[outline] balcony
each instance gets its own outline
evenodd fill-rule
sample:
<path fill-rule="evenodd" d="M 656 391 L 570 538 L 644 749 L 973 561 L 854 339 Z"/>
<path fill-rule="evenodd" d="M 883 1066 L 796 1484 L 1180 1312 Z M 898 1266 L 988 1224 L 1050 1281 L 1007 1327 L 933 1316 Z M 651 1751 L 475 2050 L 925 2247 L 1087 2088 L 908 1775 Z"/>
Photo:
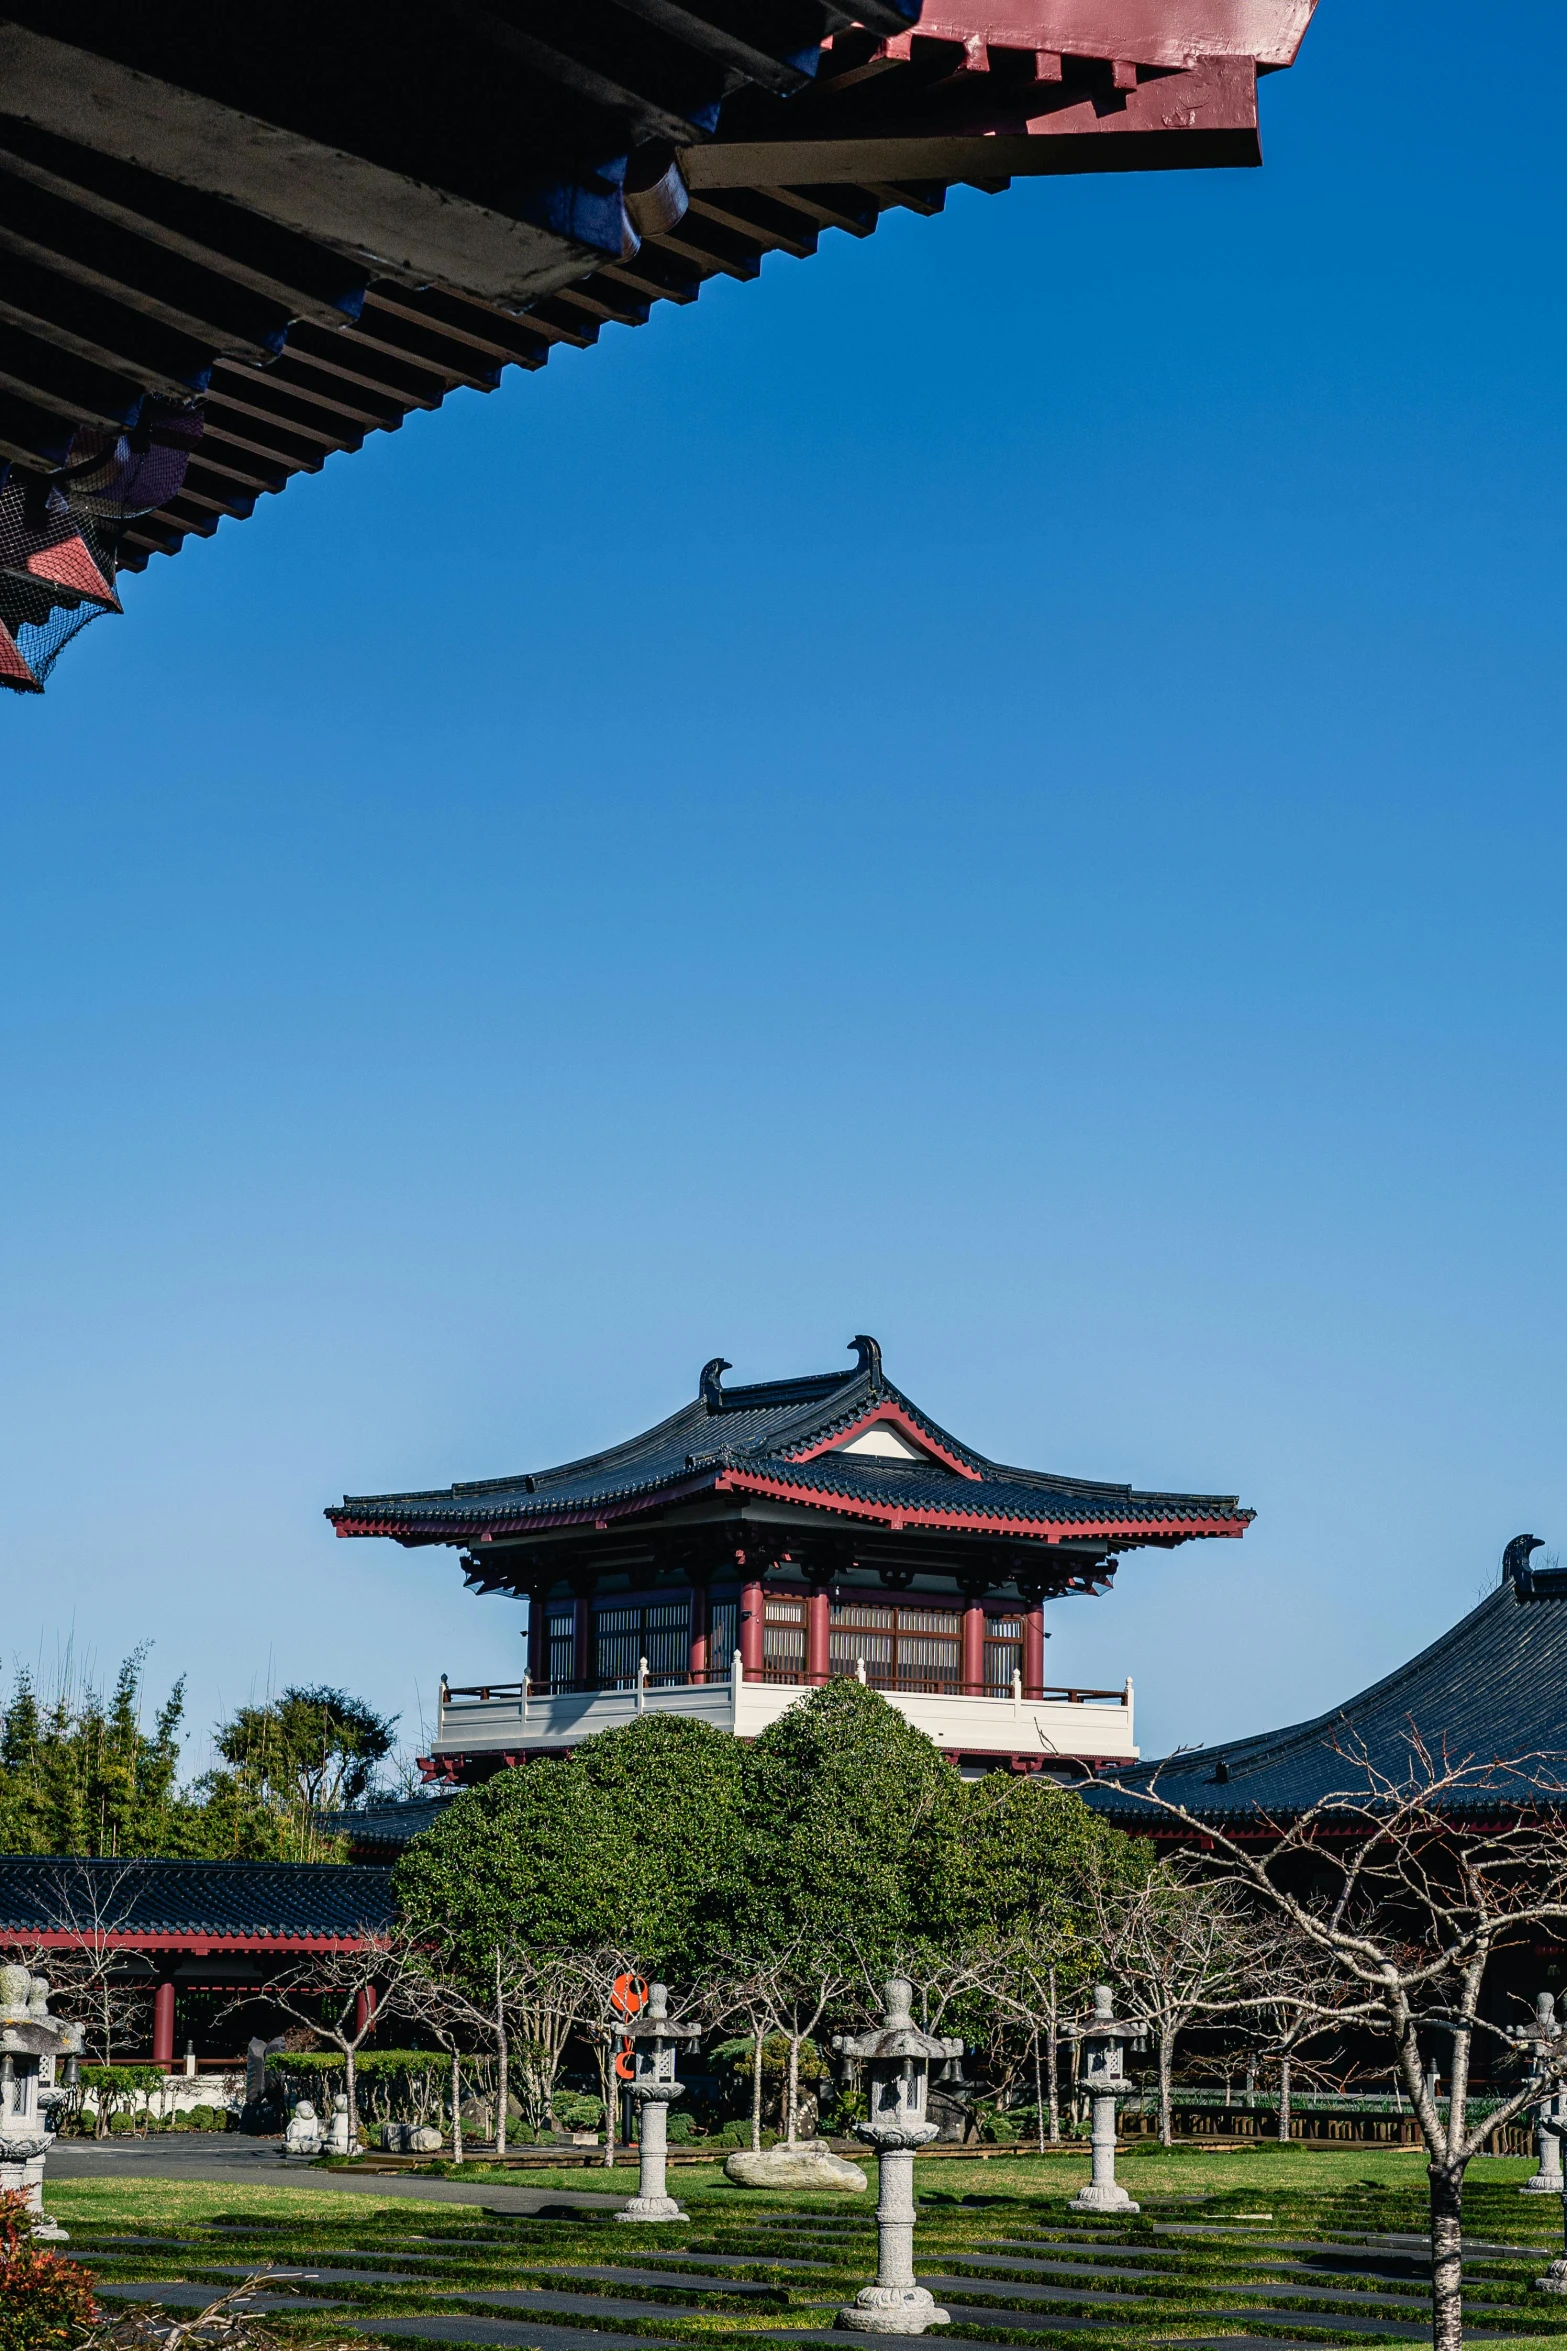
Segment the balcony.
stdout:
<path fill-rule="evenodd" d="M 532 1755 L 559 1750 L 651 1711 L 688 1716 L 749 1740 L 770 1726 L 809 1687 L 799 1674 L 745 1675 L 738 1654 L 723 1675 L 654 1674 L 642 1659 L 631 1678 L 617 1685 L 524 1682 L 455 1688 L 441 1681 L 437 1738 L 431 1756 L 420 1761 L 429 1779 L 465 1779 L 489 1761 L 522 1762 Z M 1050 1688 L 1025 1696 L 1021 1676 L 1014 1673 L 1010 1692 L 971 1696 L 945 1682 L 908 1680 L 881 1693 L 944 1752 L 976 1765 L 1003 1760 L 1031 1771 L 1059 1767 L 1073 1777 L 1096 1765 L 1135 1762 L 1132 1682 L 1117 1690 Z"/>

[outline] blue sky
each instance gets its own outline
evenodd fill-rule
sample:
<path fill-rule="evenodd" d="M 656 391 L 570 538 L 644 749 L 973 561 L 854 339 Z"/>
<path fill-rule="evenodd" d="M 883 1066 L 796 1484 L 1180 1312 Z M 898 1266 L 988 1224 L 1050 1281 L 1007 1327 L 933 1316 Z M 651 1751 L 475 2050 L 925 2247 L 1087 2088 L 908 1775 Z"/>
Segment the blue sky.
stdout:
<path fill-rule="evenodd" d="M 61 662 L 45 700 L 0 708 L 0 1287 L 0 1518 L 9 1649 L 48 1666 L 69 1640 L 103 1672 L 145 1637 L 154 1687 L 189 1672 L 196 1766 L 216 1712 L 284 1680 L 337 1680 L 402 1713 L 411 1745 L 436 1683 L 520 1671 L 519 1608 L 466 1595 L 451 1555 L 335 1542 L 319 1513 L 337 1496 L 543 1465 L 631 1432 L 680 1402 L 717 1351 L 746 1379 L 827 1367 L 869 1329 L 896 1380 L 969 1441 L 1005 1459 L 1149 1485 L 1238 1492 L 1259 1514 L 1246 1541 L 1126 1559 L 1113 1597 L 1053 1610 L 1052 1677 L 1138 1684 L 1145 1752 L 1309 1713 L 1393 1666 L 1470 1606 L 1515 1531 L 1567 1548 L 1563 1335 L 1563 157 L 1527 95 L 1458 110 L 1451 63 L 1473 46 L 1469 13 L 1324 0 L 1298 67 L 1264 85 L 1264 172 L 1028 183 L 790 261 L 379 439 L 140 580 Z M 1521 0 L 1508 50 L 1546 55 L 1556 20 Z"/>

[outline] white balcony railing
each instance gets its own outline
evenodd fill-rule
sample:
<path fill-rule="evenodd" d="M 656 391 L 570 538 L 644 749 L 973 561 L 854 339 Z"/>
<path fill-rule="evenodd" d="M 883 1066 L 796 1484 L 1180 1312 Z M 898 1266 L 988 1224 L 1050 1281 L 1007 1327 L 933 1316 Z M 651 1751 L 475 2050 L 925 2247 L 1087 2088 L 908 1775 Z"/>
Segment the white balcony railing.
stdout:
<path fill-rule="evenodd" d="M 453 1688 L 442 1679 L 437 1739 L 430 1761 L 438 1776 L 449 1759 L 557 1750 L 649 1711 L 687 1715 L 744 1738 L 754 1738 L 806 1693 L 801 1680 L 746 1676 L 737 1653 L 729 1673 L 719 1678 L 650 1674 L 645 1658 L 631 1683 L 618 1687 L 516 1683 Z M 1132 1681 L 1117 1690 L 1051 1688 L 1027 1697 L 1016 1673 L 1009 1693 L 977 1696 L 931 1685 L 884 1689 L 881 1694 L 943 1750 L 968 1754 L 1058 1758 L 1067 1763 L 1136 1761 Z"/>

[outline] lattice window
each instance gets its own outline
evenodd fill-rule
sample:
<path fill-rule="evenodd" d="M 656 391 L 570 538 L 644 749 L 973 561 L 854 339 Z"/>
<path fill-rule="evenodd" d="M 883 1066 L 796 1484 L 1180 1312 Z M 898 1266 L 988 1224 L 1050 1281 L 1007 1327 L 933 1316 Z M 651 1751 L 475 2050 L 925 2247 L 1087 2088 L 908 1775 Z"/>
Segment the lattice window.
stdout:
<path fill-rule="evenodd" d="M 731 1673 L 733 1656 L 738 1643 L 739 1604 L 736 1599 L 714 1602 L 711 1608 L 709 1647 L 709 1671 L 712 1678 L 726 1677 Z"/>
<path fill-rule="evenodd" d="M 564 1685 L 573 1681 L 576 1672 L 575 1643 L 576 1610 L 573 1603 L 549 1606 L 547 1613 L 547 1673 L 551 1685 Z"/>
<path fill-rule="evenodd" d="M 656 1679 L 677 1678 L 683 1680 L 688 1676 L 690 1661 L 690 1598 L 650 1604 L 644 1611 L 643 1655 L 647 1658 L 650 1677 Z"/>
<path fill-rule="evenodd" d="M 860 1658 L 864 1658 L 867 1680 L 879 1687 L 891 1686 L 895 1647 L 896 1611 L 893 1606 L 838 1604 L 831 1607 L 829 1641 L 831 1672 L 835 1675 L 855 1675 Z"/>
<path fill-rule="evenodd" d="M 805 1662 L 806 1610 L 804 1600 L 768 1595 L 764 1605 L 763 1648 L 763 1673 L 783 1679 L 803 1679 Z"/>
<path fill-rule="evenodd" d="M 642 1611 L 639 1606 L 600 1607 L 596 1612 L 595 1623 L 596 1680 L 600 1687 L 631 1687 L 634 1683 L 638 1662 L 642 1654 Z"/>
<path fill-rule="evenodd" d="M 677 1601 L 601 1606 L 596 1613 L 596 1678 L 600 1687 L 634 1687 L 640 1659 L 646 1658 L 650 1680 L 684 1679 L 689 1669 L 690 1606 L 688 1597 Z"/>
<path fill-rule="evenodd" d="M 1022 1671 L 1022 1619 L 991 1617 L 986 1622 L 985 1657 L 985 1686 L 987 1694 L 1009 1696 L 1012 1692 L 1014 1672 Z"/>
<path fill-rule="evenodd" d="M 843 1603 L 832 1605 L 829 1634 L 831 1669 L 834 1673 L 855 1673 L 863 1657 L 867 1681 L 878 1688 L 937 1693 L 961 1689 L 961 1617 L 958 1612 L 925 1606 Z"/>

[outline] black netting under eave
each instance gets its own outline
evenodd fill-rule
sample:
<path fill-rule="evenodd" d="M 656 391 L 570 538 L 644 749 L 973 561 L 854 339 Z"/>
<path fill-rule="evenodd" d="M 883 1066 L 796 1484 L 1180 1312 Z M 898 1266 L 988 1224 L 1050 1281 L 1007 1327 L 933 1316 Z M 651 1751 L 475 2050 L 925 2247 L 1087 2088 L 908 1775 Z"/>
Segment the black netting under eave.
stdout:
<path fill-rule="evenodd" d="M 25 623 L 11 631 L 18 649 L 40 688 L 44 686 L 60 654 L 91 622 L 105 617 L 106 607 L 82 604 L 73 609 L 57 607 L 40 623 Z"/>
<path fill-rule="evenodd" d="M 130 519 L 156 509 L 177 493 L 202 426 L 201 411 L 148 397 L 137 424 L 126 434 L 85 428 L 76 435 L 70 463 L 51 477 L 25 476 L 0 467 L 0 685 L 23 692 L 41 691 L 61 653 L 92 621 L 119 607 L 115 589 L 117 544 Z"/>

